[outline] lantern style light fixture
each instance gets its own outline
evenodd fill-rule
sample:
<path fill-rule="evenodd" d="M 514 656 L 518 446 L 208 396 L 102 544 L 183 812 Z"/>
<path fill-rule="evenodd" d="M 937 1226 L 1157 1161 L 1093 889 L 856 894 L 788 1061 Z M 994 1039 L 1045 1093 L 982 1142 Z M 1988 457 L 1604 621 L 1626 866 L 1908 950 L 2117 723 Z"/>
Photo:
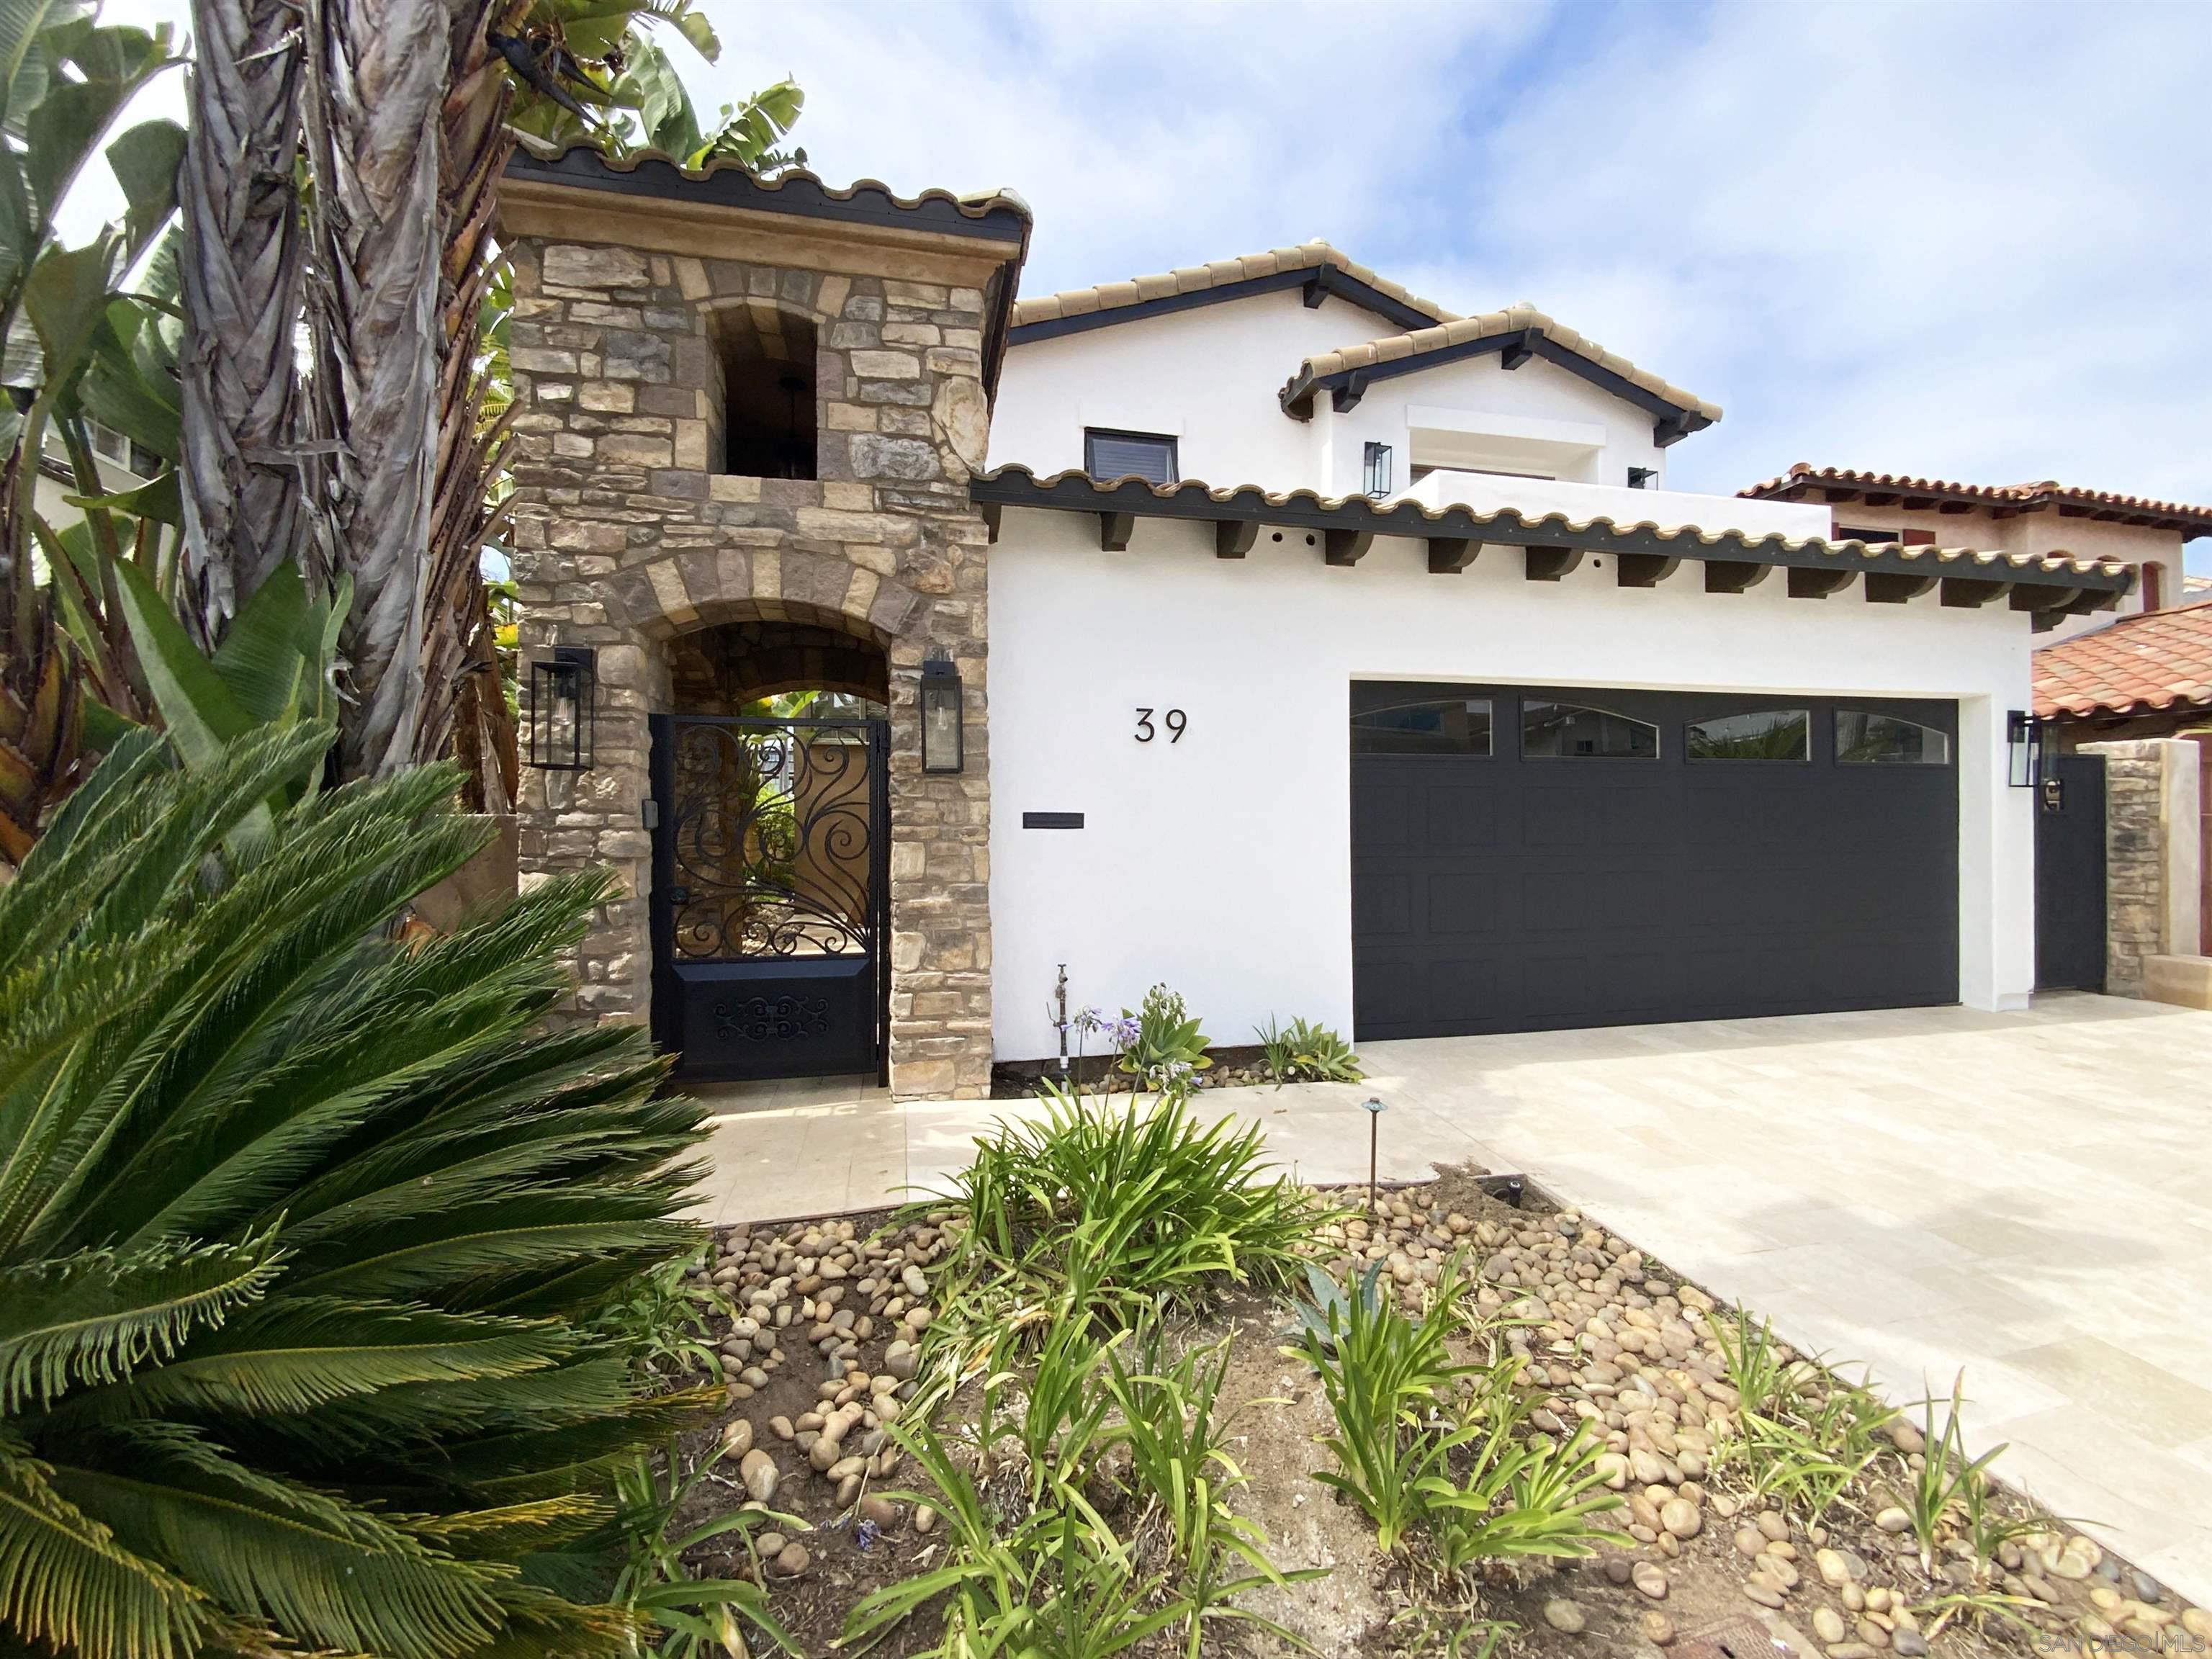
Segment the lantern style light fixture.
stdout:
<path fill-rule="evenodd" d="M 574 772 L 589 769 L 592 763 L 596 663 L 596 650 L 587 647 L 556 646 L 550 659 L 532 661 L 530 667 L 529 764 L 542 770 Z"/>
<path fill-rule="evenodd" d="M 2033 788 L 2039 782 L 2044 770 L 2046 726 L 2025 710 L 2008 710 L 2008 783 L 2012 787 Z"/>
<path fill-rule="evenodd" d="M 925 774 L 951 775 L 962 773 L 964 767 L 964 729 L 962 682 L 956 666 L 950 659 L 933 659 L 923 662 L 921 679 L 921 744 L 922 770 Z"/>
<path fill-rule="evenodd" d="M 1391 446 L 1376 441 L 1366 441 L 1363 452 L 1363 492 L 1370 499 L 1382 499 L 1391 493 L 1393 487 L 1393 453 Z"/>

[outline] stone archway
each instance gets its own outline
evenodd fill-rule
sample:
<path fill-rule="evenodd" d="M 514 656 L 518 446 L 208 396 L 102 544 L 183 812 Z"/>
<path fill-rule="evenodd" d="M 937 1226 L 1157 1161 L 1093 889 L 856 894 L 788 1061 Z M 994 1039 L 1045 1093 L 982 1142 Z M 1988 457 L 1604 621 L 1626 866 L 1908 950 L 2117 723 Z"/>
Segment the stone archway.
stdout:
<path fill-rule="evenodd" d="M 888 655 L 882 642 L 844 617 L 837 617 L 829 624 L 791 618 L 728 621 L 680 635 L 668 643 L 672 708 L 686 712 L 729 714 L 763 699 L 793 692 L 826 691 L 887 709 L 890 701 Z"/>
<path fill-rule="evenodd" d="M 532 775 L 521 806 L 524 878 L 557 869 L 611 866 L 622 884 L 582 947 L 577 1014 L 644 1023 L 651 1012 L 650 722 L 700 690 L 774 692 L 811 680 L 882 699 L 890 721 L 890 1082 L 899 1096 L 988 1094 L 991 1057 L 986 531 L 965 490 L 988 430 L 981 372 L 981 295 L 921 276 L 805 268 L 809 244 L 792 243 L 793 266 L 678 255 L 526 234 L 514 239 L 516 387 L 514 544 L 525 655 L 576 644 L 598 650 L 595 760 L 585 775 Z M 730 473 L 719 375 L 730 315 L 740 307 L 754 328 L 765 311 L 788 342 L 811 334 L 816 450 L 813 477 Z M 919 679 L 925 659 L 954 661 L 963 684 L 967 766 L 957 776 L 921 774 Z M 707 631 L 723 629 L 749 664 L 725 685 L 708 656 Z"/>

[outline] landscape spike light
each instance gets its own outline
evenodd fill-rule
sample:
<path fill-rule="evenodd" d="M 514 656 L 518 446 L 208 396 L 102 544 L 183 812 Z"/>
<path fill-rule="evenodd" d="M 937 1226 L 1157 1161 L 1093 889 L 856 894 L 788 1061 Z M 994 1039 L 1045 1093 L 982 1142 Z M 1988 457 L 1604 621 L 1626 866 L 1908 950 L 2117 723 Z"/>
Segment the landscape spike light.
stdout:
<path fill-rule="evenodd" d="M 1370 1115 L 1370 1212 L 1375 1213 L 1377 1205 L 1377 1174 L 1380 1115 L 1387 1109 L 1380 1097 L 1371 1097 L 1363 1103 L 1363 1109 Z"/>

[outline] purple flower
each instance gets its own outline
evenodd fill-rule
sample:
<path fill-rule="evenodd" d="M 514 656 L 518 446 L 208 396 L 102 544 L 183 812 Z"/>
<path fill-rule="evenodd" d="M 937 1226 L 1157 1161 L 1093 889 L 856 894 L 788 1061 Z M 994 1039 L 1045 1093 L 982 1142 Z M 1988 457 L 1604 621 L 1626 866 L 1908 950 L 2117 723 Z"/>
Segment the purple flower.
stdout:
<path fill-rule="evenodd" d="M 878 1540 L 879 1534 L 878 1525 L 872 1521 L 863 1517 L 857 1524 L 854 1534 L 855 1545 L 864 1553 L 870 1551 Z"/>

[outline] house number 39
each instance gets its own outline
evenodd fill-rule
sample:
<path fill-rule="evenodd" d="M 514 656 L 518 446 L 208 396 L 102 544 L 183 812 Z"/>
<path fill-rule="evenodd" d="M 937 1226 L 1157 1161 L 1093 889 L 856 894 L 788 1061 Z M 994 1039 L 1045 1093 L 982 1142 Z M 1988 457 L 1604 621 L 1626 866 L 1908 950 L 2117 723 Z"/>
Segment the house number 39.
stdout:
<path fill-rule="evenodd" d="M 1187 729 L 1188 719 L 1186 712 L 1180 708 L 1169 708 L 1160 720 L 1170 734 L 1170 744 L 1179 742 Z M 1148 708 L 1139 708 L 1134 736 L 1139 743 L 1151 743 L 1157 738 L 1158 732 L 1153 721 L 1154 709 Z"/>

